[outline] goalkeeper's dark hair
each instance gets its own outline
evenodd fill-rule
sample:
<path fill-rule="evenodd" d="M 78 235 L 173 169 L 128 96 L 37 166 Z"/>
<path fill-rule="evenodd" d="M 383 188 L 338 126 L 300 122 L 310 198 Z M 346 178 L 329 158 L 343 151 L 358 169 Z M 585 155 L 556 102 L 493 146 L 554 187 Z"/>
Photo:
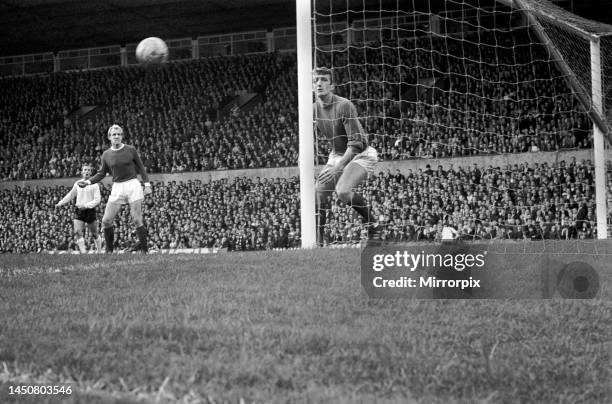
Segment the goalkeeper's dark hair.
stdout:
<path fill-rule="evenodd" d="M 330 76 L 330 83 L 335 84 L 333 71 L 330 69 L 326 67 L 318 67 L 314 69 L 313 74 L 314 75 L 325 75 Z"/>

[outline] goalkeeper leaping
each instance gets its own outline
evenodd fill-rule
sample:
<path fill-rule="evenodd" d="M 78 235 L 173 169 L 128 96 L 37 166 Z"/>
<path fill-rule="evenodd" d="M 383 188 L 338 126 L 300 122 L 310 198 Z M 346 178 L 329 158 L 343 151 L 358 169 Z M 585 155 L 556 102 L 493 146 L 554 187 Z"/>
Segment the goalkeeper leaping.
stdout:
<path fill-rule="evenodd" d="M 102 222 L 106 244 L 107 253 L 113 253 L 114 237 L 113 222 L 122 205 L 128 202 L 133 221 L 136 226 L 139 243 L 133 250 L 139 250 L 144 253 L 148 252 L 147 239 L 147 231 L 143 221 L 142 204 L 144 196 L 151 193 L 151 188 L 145 168 L 135 148 L 122 142 L 123 138 L 123 129 L 118 125 L 112 125 L 108 130 L 107 134 L 112 146 L 102 154 L 102 165 L 99 171 L 88 179 L 81 180 L 77 183 L 81 188 L 101 181 L 108 172 L 112 175 L 113 185 L 105 210 Z M 137 174 L 140 174 L 144 183 L 144 194 L 141 184 L 137 178 Z"/>
<path fill-rule="evenodd" d="M 331 143 L 332 149 L 326 165 L 319 174 L 316 184 L 316 202 L 319 219 L 317 234 L 319 246 L 323 243 L 324 228 L 326 220 L 326 212 L 329 207 L 329 198 L 335 189 L 339 199 L 348 204 L 360 214 L 364 223 L 368 226 L 368 233 L 370 238 L 375 237 L 380 227 L 375 223 L 371 210 L 363 196 L 355 192 L 355 188 L 361 184 L 374 169 L 378 160 L 377 151 L 372 147 L 368 145 L 368 139 L 358 118 L 357 110 L 351 101 L 347 99 L 334 94 L 334 78 L 333 73 L 329 68 L 319 67 L 313 71 L 313 90 L 316 96 L 314 110 L 317 132 Z"/>

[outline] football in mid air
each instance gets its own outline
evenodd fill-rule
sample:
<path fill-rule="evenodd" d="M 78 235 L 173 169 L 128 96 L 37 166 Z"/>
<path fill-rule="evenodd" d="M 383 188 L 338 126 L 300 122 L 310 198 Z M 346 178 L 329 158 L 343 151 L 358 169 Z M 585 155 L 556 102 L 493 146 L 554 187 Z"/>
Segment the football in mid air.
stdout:
<path fill-rule="evenodd" d="M 161 39 L 157 37 L 151 37 L 144 39 L 138 44 L 135 52 L 137 60 L 141 63 L 163 63 L 168 60 L 169 52 L 167 44 Z"/>

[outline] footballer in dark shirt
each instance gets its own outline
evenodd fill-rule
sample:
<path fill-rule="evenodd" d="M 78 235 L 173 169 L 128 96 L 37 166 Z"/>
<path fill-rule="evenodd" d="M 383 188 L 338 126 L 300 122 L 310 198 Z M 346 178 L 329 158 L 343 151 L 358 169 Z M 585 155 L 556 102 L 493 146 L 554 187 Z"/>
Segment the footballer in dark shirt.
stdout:
<path fill-rule="evenodd" d="M 139 243 L 133 250 L 145 253 L 148 251 L 147 240 L 147 230 L 144 224 L 142 210 L 142 204 L 144 197 L 152 192 L 147 173 L 138 153 L 134 147 L 123 143 L 124 132 L 120 126 L 115 124 L 108 129 L 107 134 L 112 146 L 102 154 L 102 165 L 99 171 L 90 178 L 79 181 L 78 186 L 83 187 L 101 181 L 108 173 L 112 175 L 113 185 L 105 210 L 102 221 L 107 253 L 112 253 L 114 244 L 114 230 L 113 225 L 115 217 L 120 210 L 122 204 L 129 204 L 131 216 L 136 226 Z M 139 173 L 144 183 L 144 191 L 137 177 Z"/>
<path fill-rule="evenodd" d="M 356 108 L 350 100 L 334 94 L 334 77 L 332 71 L 328 68 L 321 67 L 315 69 L 313 73 L 313 90 L 316 96 L 314 111 L 317 133 L 327 139 L 333 146 L 326 165 L 319 174 L 316 185 L 316 200 L 319 219 L 317 235 L 319 244 L 323 243 L 324 228 L 326 219 L 326 212 L 330 208 L 328 198 L 335 191 L 339 199 L 357 211 L 368 228 L 370 238 L 376 238 L 380 231 L 379 227 L 364 197 L 354 191 L 372 173 L 378 160 L 377 150 L 368 145 L 368 138 L 358 118 Z"/>

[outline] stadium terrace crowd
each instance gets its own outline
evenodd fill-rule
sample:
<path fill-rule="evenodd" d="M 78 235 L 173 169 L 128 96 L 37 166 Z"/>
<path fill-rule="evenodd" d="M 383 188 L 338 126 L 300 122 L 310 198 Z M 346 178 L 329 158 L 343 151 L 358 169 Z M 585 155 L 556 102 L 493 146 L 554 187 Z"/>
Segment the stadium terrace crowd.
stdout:
<path fill-rule="evenodd" d="M 121 124 L 127 131 L 126 142 L 137 147 L 150 173 L 291 166 L 297 163 L 297 108 L 296 55 L 272 53 L 171 63 L 161 66 L 117 68 L 31 77 L 3 78 L 0 97 L 0 180 L 71 177 L 78 175 L 83 161 L 96 161 L 108 146 L 104 133 L 111 123 Z M 526 31 L 516 30 L 510 33 L 495 32 L 467 40 L 426 38 L 387 45 L 378 43 L 333 53 L 333 64 L 338 83 L 338 93 L 352 99 L 356 104 L 372 143 L 383 160 L 457 156 L 494 153 L 512 153 L 590 147 L 589 121 L 542 47 L 531 43 Z M 229 108 L 238 93 L 259 93 L 259 98 L 242 108 Z M 74 112 L 83 106 L 99 106 L 81 120 Z M 332 54 L 321 52 L 317 61 L 332 66 Z M 319 163 L 326 159 L 327 145 L 319 146 Z"/>
<path fill-rule="evenodd" d="M 108 145 L 105 133 L 110 123 L 120 123 L 127 131 L 126 142 L 137 147 L 150 173 L 265 167 L 290 166 L 297 162 L 297 136 L 295 130 L 295 78 L 285 73 L 295 70 L 295 55 L 262 54 L 242 57 L 230 57 L 169 64 L 161 66 L 114 68 L 92 71 L 53 74 L 48 76 L 5 78 L 2 82 L 3 90 L 0 96 L 0 178 L 5 179 L 58 178 L 78 175 L 82 162 L 97 161 Z M 247 111 L 222 111 L 225 103 L 231 102 L 239 92 L 258 93 L 261 99 Z M 93 112 L 81 120 L 72 112 L 83 106 L 100 106 Z"/>
<path fill-rule="evenodd" d="M 495 32 L 482 33 L 476 37 L 459 38 L 447 37 L 413 39 L 374 44 L 345 51 L 320 52 L 319 63 L 338 65 L 337 76 L 339 93 L 347 94 L 355 102 L 360 116 L 366 117 L 366 126 L 373 142 L 384 160 L 411 158 L 451 157 L 495 153 L 515 153 L 591 147 L 590 120 L 566 84 L 562 75 L 550 60 L 544 47 L 532 42 L 527 31 L 520 29 L 511 33 Z M 401 83 L 419 83 L 416 89 Z"/>
<path fill-rule="evenodd" d="M 384 229 L 381 238 L 394 241 L 415 241 L 440 240 L 442 225 L 448 224 L 456 228 L 464 240 L 512 239 L 517 240 L 562 239 L 589 239 L 596 235 L 593 182 L 593 167 L 590 161 L 572 161 L 550 165 L 546 163 L 516 164 L 503 167 L 480 167 L 456 168 L 428 167 L 405 173 L 381 172 L 371 177 L 360 190 L 367 198 Z M 153 195 L 146 198 L 143 208 L 149 232 L 149 244 L 152 249 L 187 248 L 226 248 L 231 251 L 300 247 L 299 184 L 297 177 L 272 179 L 240 177 L 232 181 L 222 180 L 205 183 L 197 181 L 153 183 Z M 73 206 L 54 210 L 54 205 L 69 189 L 63 186 L 33 187 L 0 190 L 0 252 L 20 252 L 77 250 L 72 235 Z M 325 228 L 325 244 L 358 242 L 366 236 L 366 230 L 353 210 L 334 197 Z M 135 235 L 129 233 L 129 211 L 125 207 L 116 221 L 116 249 L 128 248 L 136 242 Z M 110 189 L 103 188 L 102 207 L 98 209 L 99 220 Z M 612 206 L 612 179 L 608 185 L 608 206 Z M 92 241 L 88 240 L 88 248 L 93 249 Z"/>

